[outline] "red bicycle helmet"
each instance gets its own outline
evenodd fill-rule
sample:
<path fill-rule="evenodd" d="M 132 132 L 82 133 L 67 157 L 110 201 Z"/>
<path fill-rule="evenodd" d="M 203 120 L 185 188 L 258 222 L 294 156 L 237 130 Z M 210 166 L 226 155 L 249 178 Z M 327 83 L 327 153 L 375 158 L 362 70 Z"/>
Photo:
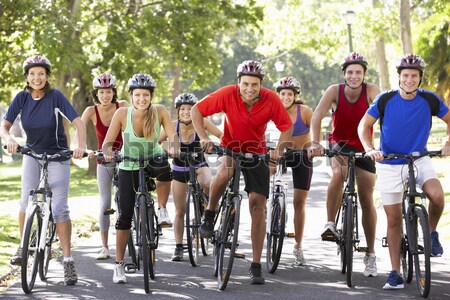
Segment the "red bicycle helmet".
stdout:
<path fill-rule="evenodd" d="M 278 81 L 276 85 L 276 91 L 279 92 L 283 89 L 290 89 L 297 93 L 298 94 L 300 94 L 301 88 L 301 86 L 299 82 L 293 77 L 284 77 Z"/>
<path fill-rule="evenodd" d="M 341 65 L 342 71 L 345 71 L 348 65 L 355 64 L 359 64 L 363 66 L 365 72 L 367 69 L 368 63 L 365 57 L 359 53 L 355 52 L 352 52 L 345 56 Z"/>
<path fill-rule="evenodd" d="M 114 76 L 109 74 L 100 74 L 93 79 L 93 87 L 94 89 L 103 88 L 116 88 L 117 82 L 116 84 L 116 80 Z"/>
<path fill-rule="evenodd" d="M 406 69 L 418 69 L 422 74 L 425 67 L 425 63 L 423 59 L 420 56 L 412 54 L 407 54 L 400 57 L 397 67 L 396 65 L 396 67 L 399 74 L 401 70 Z"/>
<path fill-rule="evenodd" d="M 39 55 L 35 55 L 26 59 L 23 64 L 23 68 L 25 76 L 27 74 L 30 68 L 38 66 L 44 67 L 49 75 L 51 72 L 51 64 L 49 60 L 44 56 Z"/>
<path fill-rule="evenodd" d="M 265 75 L 264 71 L 260 62 L 253 60 L 247 60 L 243 62 L 237 67 L 237 77 L 240 77 L 244 75 L 253 76 L 263 79 Z"/>

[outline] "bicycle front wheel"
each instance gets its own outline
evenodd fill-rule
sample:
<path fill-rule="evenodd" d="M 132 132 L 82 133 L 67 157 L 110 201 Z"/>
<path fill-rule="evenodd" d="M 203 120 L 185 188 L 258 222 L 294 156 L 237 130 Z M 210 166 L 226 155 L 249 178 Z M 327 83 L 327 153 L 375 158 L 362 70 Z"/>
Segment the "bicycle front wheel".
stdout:
<path fill-rule="evenodd" d="M 238 237 L 240 213 L 240 198 L 236 197 L 232 200 L 235 205 L 231 205 L 226 208 L 225 215 L 222 221 L 221 232 L 219 238 L 218 268 L 218 286 L 220 290 L 224 290 L 226 287 L 231 274 L 235 253 L 238 243 Z"/>
<path fill-rule="evenodd" d="M 42 225 L 42 220 L 39 214 L 39 209 L 37 205 L 33 205 L 32 209 L 31 209 L 25 224 L 22 245 L 21 272 L 21 282 L 23 291 L 27 294 L 31 293 L 32 289 L 33 289 L 36 277 L 38 271 L 38 267 L 40 258 L 40 254 L 38 250 L 39 241 L 40 229 Z"/>
<path fill-rule="evenodd" d="M 270 232 L 267 233 L 267 242 L 266 261 L 266 265 L 270 273 L 274 273 L 276 270 L 280 261 L 285 233 L 286 214 L 286 210 L 284 198 L 279 196 L 274 200 L 269 212 L 271 216 Z"/>
<path fill-rule="evenodd" d="M 45 247 L 42 255 L 40 255 L 39 270 L 39 275 L 41 280 L 44 281 L 47 279 L 46 275 L 47 275 L 50 259 L 51 261 L 52 253 L 52 244 L 55 236 L 56 230 L 56 225 L 54 222 L 52 215 L 51 215 L 49 219 L 46 235 Z"/>
<path fill-rule="evenodd" d="M 415 216 L 413 219 L 412 230 L 416 231 L 417 235 L 415 240 L 417 248 L 413 250 L 411 249 L 412 254 L 414 261 L 416 280 L 421 297 L 427 297 L 430 291 L 431 277 L 430 261 L 431 249 L 431 242 L 428 219 L 428 215 L 425 208 L 420 205 L 415 207 Z M 410 247 L 412 243 L 410 240 Z"/>
<path fill-rule="evenodd" d="M 148 260 L 149 274 L 151 279 L 155 279 L 155 270 L 156 254 L 156 250 L 158 246 L 159 240 L 159 227 L 155 210 L 153 205 L 148 205 L 147 209 L 148 219 L 148 224 L 147 222 L 148 230 L 149 252 L 149 262 Z"/>
<path fill-rule="evenodd" d="M 193 267 L 197 266 L 199 261 L 199 253 L 201 245 L 199 233 L 199 228 L 201 221 L 201 217 L 199 209 L 199 199 L 196 199 L 192 186 L 188 186 L 186 197 L 186 220 L 185 218 L 186 238 L 189 257 L 190 262 Z"/>
<path fill-rule="evenodd" d="M 413 259 L 411 253 L 408 248 L 409 247 L 408 245 L 407 236 L 406 234 L 402 234 L 401 255 L 401 262 L 404 279 L 407 283 L 411 283 L 413 275 Z"/>
<path fill-rule="evenodd" d="M 199 211 L 200 221 L 203 217 L 205 211 L 208 204 L 208 198 L 205 193 L 201 190 L 199 201 L 200 199 L 199 206 Z M 210 245 L 211 247 L 210 239 L 206 238 L 200 238 L 200 242 L 203 256 L 208 256 L 208 255 L 210 251 Z"/>
<path fill-rule="evenodd" d="M 141 200 L 140 198 L 141 203 L 140 208 L 141 213 L 140 220 L 140 224 L 138 224 L 140 231 L 139 239 L 140 243 L 140 252 L 142 260 L 143 267 L 144 281 L 144 288 L 146 293 L 149 293 L 149 265 L 151 260 L 150 255 L 150 248 L 149 231 L 148 222 L 149 224 L 147 209 L 145 209 L 146 205 L 146 200 L 144 196 L 140 194 Z"/>
<path fill-rule="evenodd" d="M 345 246 L 345 253 L 347 285 L 348 287 L 352 287 L 352 278 L 353 256 L 353 251 L 354 231 L 354 227 L 355 221 L 354 219 L 355 215 L 353 203 L 357 200 L 352 197 L 353 196 L 348 196 L 346 199 L 345 222 L 344 232 Z"/>

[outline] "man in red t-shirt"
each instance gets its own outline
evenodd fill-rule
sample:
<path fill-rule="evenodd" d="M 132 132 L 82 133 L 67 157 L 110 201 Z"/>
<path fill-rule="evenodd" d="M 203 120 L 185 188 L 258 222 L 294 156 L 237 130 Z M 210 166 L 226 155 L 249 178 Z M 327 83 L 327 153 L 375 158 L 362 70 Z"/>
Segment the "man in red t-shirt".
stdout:
<path fill-rule="evenodd" d="M 333 129 L 329 136 L 329 145 L 331 149 L 340 149 L 345 152 L 365 152 L 358 135 L 357 128 L 360 121 L 380 90 L 377 85 L 370 83 L 364 83 L 364 78 L 367 67 L 367 61 L 360 53 L 352 52 L 345 57 L 341 66 L 344 75 L 345 83 L 331 85 L 325 92 L 315 110 L 311 122 L 312 145 L 308 150 L 308 154 L 312 156 L 324 154 L 323 148 L 320 144 L 321 122 L 331 107 Z M 364 276 L 377 276 L 376 260 L 374 247 L 377 217 L 373 202 L 373 193 L 375 182 L 375 163 L 369 158 L 356 158 L 356 165 L 358 193 L 362 210 L 362 224 L 364 229 L 368 250 L 364 259 L 365 267 Z M 336 215 L 341 204 L 343 184 L 347 175 L 347 161 L 344 157 L 336 156 L 330 159 L 332 171 L 332 177 L 328 186 L 326 203 L 328 221 L 321 236 L 323 240 L 334 241 L 336 233 L 335 222 Z"/>
<path fill-rule="evenodd" d="M 216 113 L 224 112 L 226 116 L 224 127 L 224 134 L 221 140 L 221 145 L 235 152 L 262 154 L 267 153 L 265 137 L 266 125 L 271 119 L 281 132 L 276 150 L 271 152 L 271 159 L 278 160 L 292 134 L 292 122 L 277 94 L 270 90 L 262 87 L 264 74 L 260 63 L 252 60 L 246 60 L 237 67 L 238 84 L 224 87 L 207 96 L 191 108 L 192 119 L 195 130 L 200 138 L 201 145 L 207 152 L 211 150 L 213 145 L 205 130 L 203 118 Z M 250 211 L 252 219 L 251 233 L 253 256 L 252 264 L 250 268 L 250 283 L 255 284 L 262 284 L 266 281 L 262 275 L 260 262 L 265 235 L 265 213 L 266 203 L 269 193 L 269 170 L 267 161 L 261 160 L 251 168 L 244 168 L 243 173 L 245 181 L 245 190 L 248 194 Z M 233 174 L 229 169 L 234 167 L 234 161 L 231 156 L 225 155 L 219 159 L 221 163 L 217 169 L 217 173 L 211 184 L 208 207 L 205 212 L 205 217 L 200 229 L 201 236 L 206 238 L 213 236 L 215 210 L 221 196 L 225 191 L 227 182 Z"/>

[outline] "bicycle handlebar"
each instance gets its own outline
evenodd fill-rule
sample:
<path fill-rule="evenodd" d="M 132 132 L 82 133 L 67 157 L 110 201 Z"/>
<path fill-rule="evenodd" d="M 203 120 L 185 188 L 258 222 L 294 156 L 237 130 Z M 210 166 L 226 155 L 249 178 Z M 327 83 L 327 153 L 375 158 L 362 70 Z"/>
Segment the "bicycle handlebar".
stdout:
<path fill-rule="evenodd" d="M 391 160 L 399 158 L 416 160 L 423 157 L 427 156 L 432 157 L 441 157 L 441 150 L 436 150 L 434 151 L 426 151 L 421 153 L 419 152 L 413 152 L 410 154 L 397 154 L 399 153 L 384 154 L 383 157 L 387 160 Z"/>
<path fill-rule="evenodd" d="M 30 156 L 38 160 L 47 159 L 50 161 L 58 161 L 62 159 L 69 159 L 73 156 L 73 151 L 68 149 L 67 150 L 63 150 L 57 153 L 50 155 L 46 153 L 40 154 L 36 153 L 35 151 L 30 148 L 26 146 L 19 146 L 17 150 L 18 153 L 25 155 L 25 154 Z M 88 153 L 84 152 L 83 157 L 87 157 Z M 6 149 L 6 145 L 4 145 L 4 149 Z"/>
<path fill-rule="evenodd" d="M 339 150 L 325 149 L 325 156 L 329 157 L 340 156 L 353 157 L 358 158 L 362 158 L 366 157 L 366 152 L 355 152 L 353 151 L 347 152 Z"/>

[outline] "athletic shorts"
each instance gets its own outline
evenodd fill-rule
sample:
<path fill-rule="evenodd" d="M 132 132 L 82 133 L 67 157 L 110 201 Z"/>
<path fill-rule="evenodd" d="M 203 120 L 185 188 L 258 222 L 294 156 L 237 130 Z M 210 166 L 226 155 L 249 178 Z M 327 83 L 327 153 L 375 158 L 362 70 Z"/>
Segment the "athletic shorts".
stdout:
<path fill-rule="evenodd" d="M 408 175 L 408 165 L 406 164 L 395 165 L 382 163 L 378 163 L 377 168 L 377 179 L 375 189 L 381 193 L 383 202 L 383 205 L 389 205 L 401 203 L 403 192 L 407 183 Z M 415 173 L 418 187 L 421 188 L 425 182 L 431 179 L 438 179 L 437 174 L 432 165 L 431 157 L 423 157 L 415 161 Z"/>
<path fill-rule="evenodd" d="M 285 154 L 285 161 L 286 167 L 291 167 L 292 170 L 293 184 L 294 189 L 300 189 L 309 191 L 313 172 L 312 159 L 307 156 L 307 151 L 305 150 L 301 153 L 287 150 Z"/>
<path fill-rule="evenodd" d="M 376 173 L 375 161 L 368 157 L 364 157 L 366 158 L 356 158 L 355 163 L 356 167 L 358 167 L 364 170 L 374 174 Z M 340 143 L 335 143 L 331 145 L 331 149 L 336 150 L 340 150 L 344 152 L 352 152 L 350 151 L 357 152 L 362 152 L 362 151 L 350 146 L 346 145 L 345 143 L 339 142 Z"/>

